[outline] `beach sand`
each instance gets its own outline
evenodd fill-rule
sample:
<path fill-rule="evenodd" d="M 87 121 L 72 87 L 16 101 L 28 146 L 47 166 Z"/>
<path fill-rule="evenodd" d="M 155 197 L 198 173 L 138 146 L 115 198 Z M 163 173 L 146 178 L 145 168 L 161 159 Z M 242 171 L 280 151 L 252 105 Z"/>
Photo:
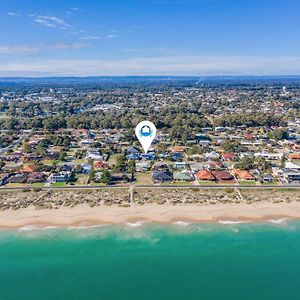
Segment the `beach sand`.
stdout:
<path fill-rule="evenodd" d="M 246 204 L 242 203 L 236 204 L 192 205 L 159 205 L 155 204 L 139 205 L 134 205 L 130 207 L 108 206 L 110 207 L 90 207 L 86 205 L 80 205 L 72 208 L 62 207 L 58 209 L 51 209 L 37 210 L 32 207 L 16 210 L 7 210 L 0 213 L 0 228 L 17 228 L 30 225 L 41 226 L 88 226 L 106 224 L 110 224 L 133 223 L 141 221 L 146 221 L 162 223 L 168 223 L 181 221 L 188 222 L 203 222 L 207 223 L 224 221 L 233 222 L 253 221 L 252 222 L 271 220 L 277 220 L 285 218 L 300 218 L 300 202 L 283 203 L 273 204 L 269 202 L 261 202 L 254 204 Z"/>

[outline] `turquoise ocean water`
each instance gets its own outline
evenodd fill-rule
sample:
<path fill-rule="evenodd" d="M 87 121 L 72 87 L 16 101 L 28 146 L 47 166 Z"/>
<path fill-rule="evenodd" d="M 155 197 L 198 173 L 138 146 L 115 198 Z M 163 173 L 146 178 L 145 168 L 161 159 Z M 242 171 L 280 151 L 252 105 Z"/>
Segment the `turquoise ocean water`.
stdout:
<path fill-rule="evenodd" d="M 0 230 L 0 299 L 110 299 L 142 300 L 153 299 L 242 299 L 264 299 L 300 299 L 300 222 L 292 222 L 273 224 L 188 224 L 180 223 L 167 225 L 149 224 L 133 224 L 83 228 L 73 228 L 61 229 L 57 228 L 37 229 L 27 227 L 20 230 Z"/>

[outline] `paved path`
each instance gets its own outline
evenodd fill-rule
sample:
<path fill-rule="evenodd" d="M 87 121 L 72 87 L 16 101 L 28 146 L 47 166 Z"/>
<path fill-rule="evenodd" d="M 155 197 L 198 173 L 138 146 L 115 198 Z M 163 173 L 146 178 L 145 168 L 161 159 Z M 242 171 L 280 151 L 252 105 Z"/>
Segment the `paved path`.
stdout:
<path fill-rule="evenodd" d="M 70 190 L 93 189 L 209 189 L 222 189 L 227 188 L 250 189 L 300 189 L 300 184 L 286 184 L 284 185 L 259 185 L 261 186 L 255 185 L 203 185 L 199 186 L 183 185 L 178 186 L 172 185 L 134 185 L 136 186 L 129 185 L 107 186 L 91 186 L 87 185 L 83 186 L 74 186 L 52 187 L 45 187 L 47 186 L 41 187 L 0 187 L 0 191 L 15 191 L 27 189 L 35 190 L 33 189 L 52 190 Z"/>

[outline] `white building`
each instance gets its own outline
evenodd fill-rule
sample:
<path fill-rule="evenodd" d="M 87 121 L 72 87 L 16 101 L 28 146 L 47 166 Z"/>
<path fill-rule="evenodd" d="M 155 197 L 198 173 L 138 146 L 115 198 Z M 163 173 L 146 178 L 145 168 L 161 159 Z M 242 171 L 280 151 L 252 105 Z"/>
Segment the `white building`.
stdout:
<path fill-rule="evenodd" d="M 283 158 L 283 153 L 271 153 L 265 152 L 261 152 L 259 153 L 255 153 L 254 156 L 256 157 L 260 157 L 270 160 L 281 160 L 282 156 Z"/>
<path fill-rule="evenodd" d="M 52 183 L 63 182 L 67 182 L 69 180 L 70 176 L 70 172 L 58 172 L 60 173 L 55 173 L 50 175 L 48 179 L 49 182 Z"/>

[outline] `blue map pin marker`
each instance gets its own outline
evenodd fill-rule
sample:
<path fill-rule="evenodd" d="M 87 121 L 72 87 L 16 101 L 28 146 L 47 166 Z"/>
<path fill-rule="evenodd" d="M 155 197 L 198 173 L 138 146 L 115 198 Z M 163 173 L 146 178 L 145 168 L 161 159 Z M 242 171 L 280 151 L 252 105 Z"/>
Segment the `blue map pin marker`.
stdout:
<path fill-rule="evenodd" d="M 136 126 L 135 133 L 143 148 L 145 153 L 147 153 L 156 135 L 157 130 L 156 129 L 155 125 L 152 122 L 148 121 L 142 121 Z"/>

